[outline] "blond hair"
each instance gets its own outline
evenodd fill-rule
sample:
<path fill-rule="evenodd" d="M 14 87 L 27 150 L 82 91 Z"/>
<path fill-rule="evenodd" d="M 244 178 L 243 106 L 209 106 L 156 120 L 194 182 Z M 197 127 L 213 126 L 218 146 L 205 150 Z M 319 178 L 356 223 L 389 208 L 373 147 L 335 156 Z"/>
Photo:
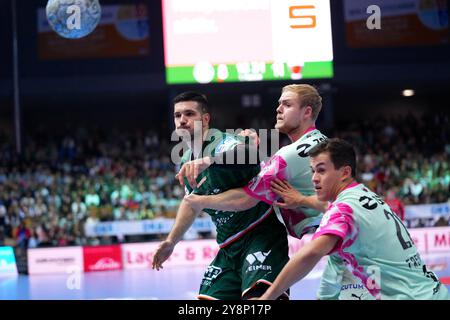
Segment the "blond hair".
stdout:
<path fill-rule="evenodd" d="M 293 84 L 282 87 L 282 91 L 283 93 L 287 91 L 293 92 L 297 94 L 299 98 L 300 102 L 300 108 L 310 106 L 312 109 L 312 121 L 316 121 L 322 107 L 322 99 L 318 92 L 316 88 L 310 85 L 306 84 Z"/>

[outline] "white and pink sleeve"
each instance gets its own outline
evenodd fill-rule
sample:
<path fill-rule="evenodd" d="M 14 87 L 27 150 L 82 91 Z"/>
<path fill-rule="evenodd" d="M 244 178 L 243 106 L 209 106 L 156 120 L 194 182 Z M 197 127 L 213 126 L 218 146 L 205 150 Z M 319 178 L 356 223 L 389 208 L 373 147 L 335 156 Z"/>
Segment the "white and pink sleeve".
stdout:
<path fill-rule="evenodd" d="M 271 205 L 279 198 L 278 195 L 271 191 L 270 186 L 271 181 L 276 179 L 285 180 L 287 179 L 287 171 L 286 173 L 287 164 L 285 160 L 279 155 L 275 155 L 266 163 L 261 165 L 261 170 L 259 174 L 250 181 L 246 187 L 244 187 L 244 191 L 250 196 L 265 202 Z"/>
<path fill-rule="evenodd" d="M 340 238 L 340 240 L 333 249 L 330 253 L 337 251 L 341 251 L 342 248 L 348 246 L 353 243 L 357 235 L 356 229 L 354 223 L 353 214 L 353 210 L 348 204 L 341 202 L 342 203 L 331 204 L 327 211 L 325 213 L 322 219 L 319 227 L 313 236 L 313 240 L 325 234 L 334 235 Z"/>

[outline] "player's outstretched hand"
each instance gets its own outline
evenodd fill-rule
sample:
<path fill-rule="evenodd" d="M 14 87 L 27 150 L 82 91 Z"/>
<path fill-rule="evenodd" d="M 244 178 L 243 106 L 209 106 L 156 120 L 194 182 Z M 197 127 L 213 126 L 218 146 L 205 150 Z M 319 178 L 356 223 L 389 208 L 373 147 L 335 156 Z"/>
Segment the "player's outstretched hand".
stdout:
<path fill-rule="evenodd" d="M 162 264 L 169 258 L 173 251 L 175 246 L 171 241 L 167 240 L 164 240 L 159 246 L 153 258 L 152 264 L 152 268 L 157 270 L 158 271 L 163 268 Z"/>
<path fill-rule="evenodd" d="M 207 169 L 212 163 L 211 157 L 205 157 L 187 162 L 181 167 L 179 172 L 174 176 L 178 180 L 181 185 L 184 186 L 184 178 L 188 179 L 189 184 L 192 188 L 196 188 L 197 184 L 196 180 L 200 173 Z"/>
<path fill-rule="evenodd" d="M 282 181 L 278 179 L 276 179 L 271 182 L 271 190 L 284 200 L 284 202 L 279 202 L 277 201 L 273 203 L 281 208 L 288 209 L 293 209 L 299 207 L 302 203 L 305 196 L 303 195 L 289 184 L 286 180 Z"/>
<path fill-rule="evenodd" d="M 253 129 L 246 129 L 244 130 L 238 134 L 238 135 L 246 137 L 249 137 L 251 142 L 255 145 L 258 146 L 260 141 L 257 132 Z"/>

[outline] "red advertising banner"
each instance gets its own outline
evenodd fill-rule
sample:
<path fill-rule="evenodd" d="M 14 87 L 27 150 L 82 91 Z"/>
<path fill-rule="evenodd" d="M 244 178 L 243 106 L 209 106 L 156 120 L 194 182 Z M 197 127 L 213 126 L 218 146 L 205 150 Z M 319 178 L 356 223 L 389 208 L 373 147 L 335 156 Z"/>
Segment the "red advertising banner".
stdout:
<path fill-rule="evenodd" d="M 87 247 L 83 247 L 84 265 L 84 272 L 96 271 L 117 270 L 123 269 L 122 260 L 121 245 L 114 245 L 112 246 L 103 246 Z"/>

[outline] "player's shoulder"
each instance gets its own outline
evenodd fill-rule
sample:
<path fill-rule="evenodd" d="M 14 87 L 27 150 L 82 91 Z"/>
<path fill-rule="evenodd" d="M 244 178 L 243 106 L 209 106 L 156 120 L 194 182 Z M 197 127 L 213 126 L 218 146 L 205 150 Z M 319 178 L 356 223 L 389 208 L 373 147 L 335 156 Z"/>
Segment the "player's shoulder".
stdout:
<path fill-rule="evenodd" d="M 315 129 L 300 138 L 296 141 L 280 149 L 277 153 L 278 154 L 287 160 L 292 159 L 300 160 L 305 159 L 309 161 L 309 151 L 318 144 L 327 139 L 328 138 L 319 131 L 320 130 Z"/>
<path fill-rule="evenodd" d="M 238 137 L 234 134 L 226 132 L 213 128 L 208 130 L 208 133 L 204 141 L 203 145 L 205 152 L 209 153 L 213 155 L 216 153 L 227 151 L 233 147 L 238 144 Z"/>
<path fill-rule="evenodd" d="M 299 143 L 300 142 L 304 144 L 309 144 L 311 148 L 324 141 L 328 139 L 320 130 L 316 129 L 313 130 L 307 133 L 299 139 Z"/>
<path fill-rule="evenodd" d="M 357 210 L 358 208 L 375 205 L 379 197 L 362 183 L 353 183 L 352 185 L 339 194 L 335 202 L 336 203 L 341 203 L 350 206 L 353 210 Z"/>
<path fill-rule="evenodd" d="M 298 155 L 298 153 L 295 146 L 292 143 L 288 145 L 281 148 L 272 156 L 271 161 L 282 161 L 286 163 L 289 167 L 289 164 L 293 165 L 293 162 L 297 163 L 300 159 Z"/>
<path fill-rule="evenodd" d="M 348 186 L 338 195 L 337 199 L 348 199 L 357 197 L 362 194 L 371 192 L 368 188 L 364 186 L 364 184 L 356 182 L 353 182 Z"/>
<path fill-rule="evenodd" d="M 237 145 L 243 143 L 244 143 L 244 138 L 240 137 L 235 134 L 224 132 L 222 132 L 222 136 L 220 140 L 218 140 L 215 146 L 215 149 L 217 153 L 227 151 L 233 148 Z"/>
<path fill-rule="evenodd" d="M 227 132 L 222 132 L 222 140 L 235 141 L 239 142 L 243 142 L 244 140 L 244 138 L 233 133 Z"/>

